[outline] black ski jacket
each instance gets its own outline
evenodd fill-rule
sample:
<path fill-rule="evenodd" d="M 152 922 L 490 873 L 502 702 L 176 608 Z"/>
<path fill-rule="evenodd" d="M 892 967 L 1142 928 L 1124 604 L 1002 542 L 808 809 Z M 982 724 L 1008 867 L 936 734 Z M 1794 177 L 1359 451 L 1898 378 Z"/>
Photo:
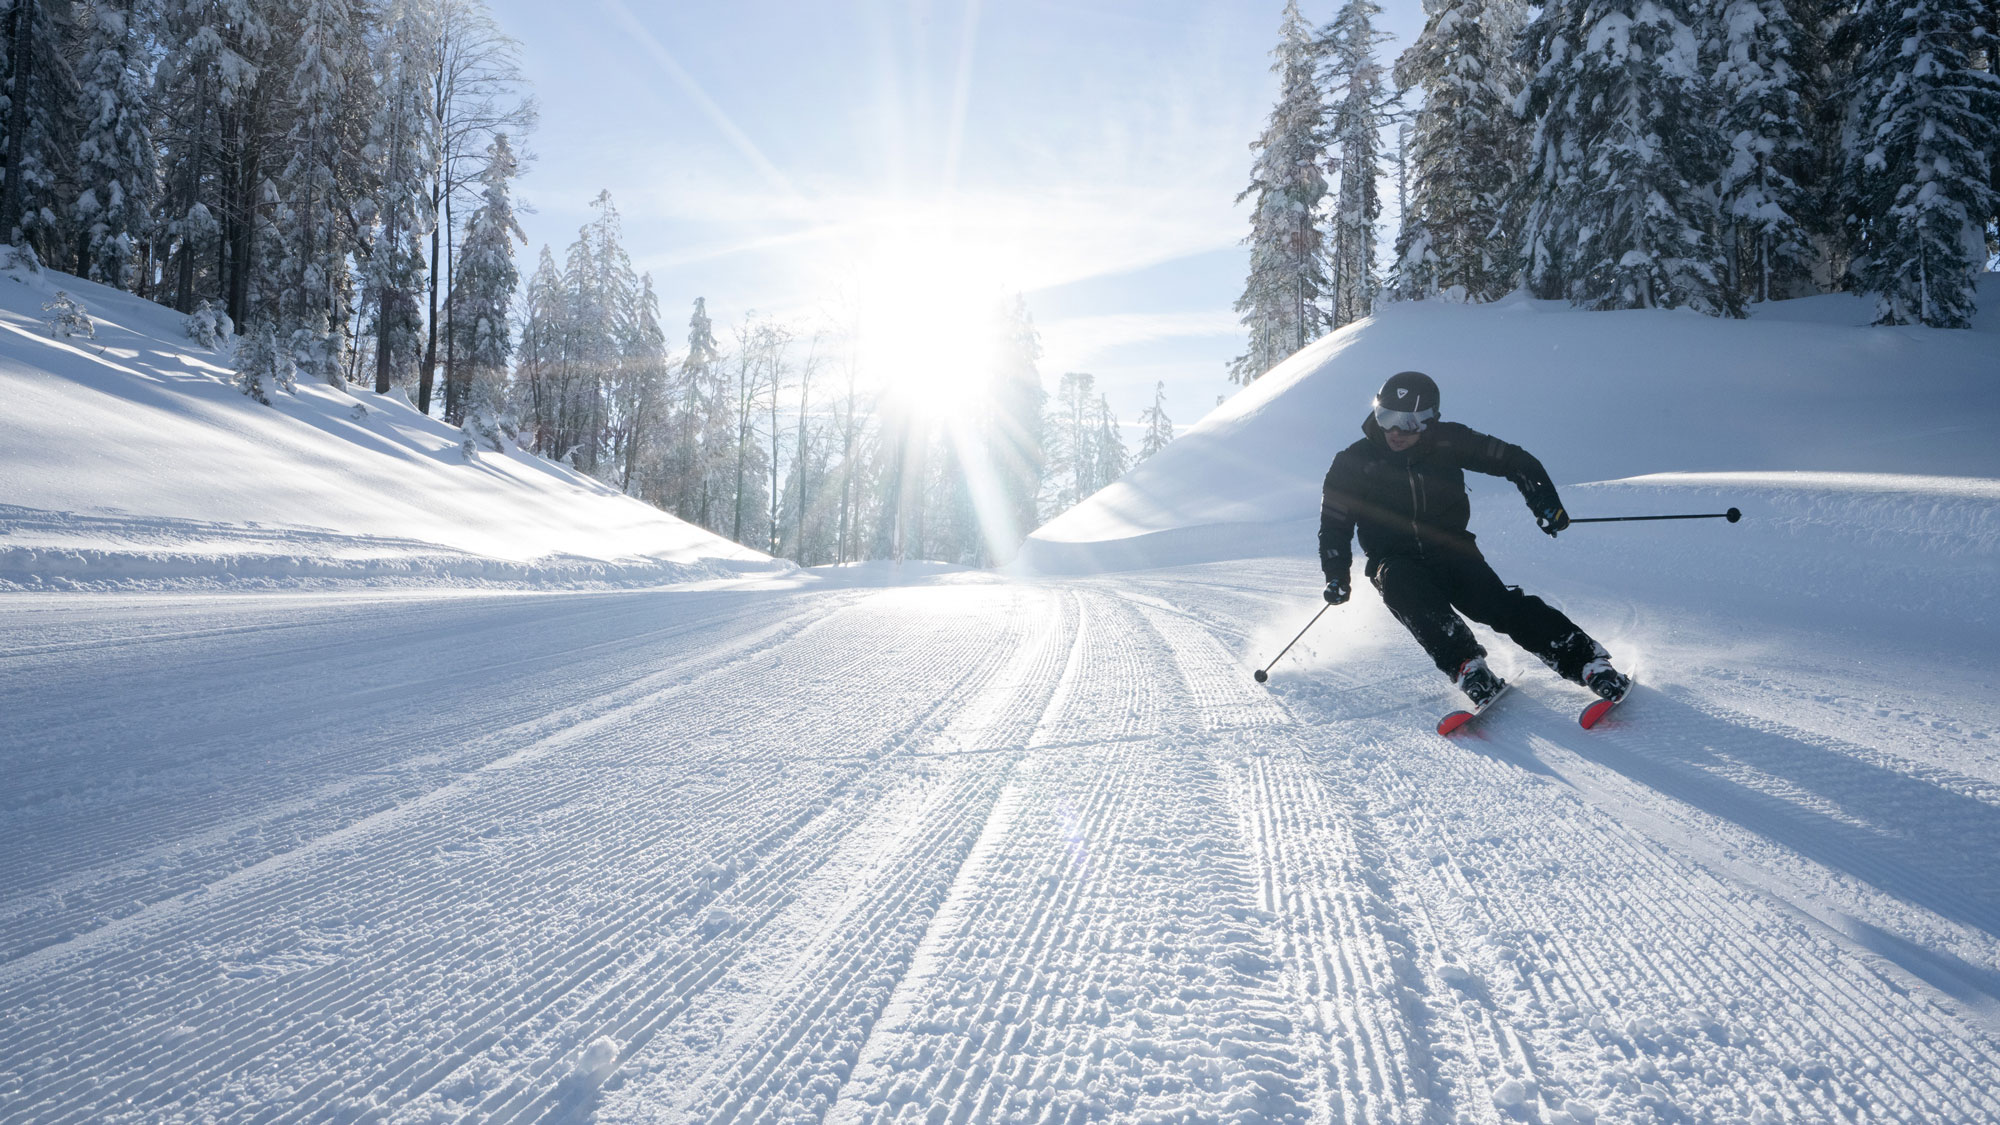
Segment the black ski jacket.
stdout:
<path fill-rule="evenodd" d="M 1559 497 L 1542 464 L 1523 449 L 1453 422 L 1433 422 L 1414 446 L 1400 453 L 1391 450 L 1372 413 L 1362 423 L 1364 438 L 1337 454 L 1324 480 L 1319 541 L 1322 568 L 1329 582 L 1347 582 L 1351 567 L 1351 541 L 1356 534 L 1369 559 L 1366 574 L 1372 578 L 1382 559 L 1395 556 L 1436 557 L 1453 553 L 1476 555 L 1475 536 L 1467 530 L 1470 513 L 1464 470 L 1504 477 L 1516 484 L 1536 516 L 1561 508 Z"/>

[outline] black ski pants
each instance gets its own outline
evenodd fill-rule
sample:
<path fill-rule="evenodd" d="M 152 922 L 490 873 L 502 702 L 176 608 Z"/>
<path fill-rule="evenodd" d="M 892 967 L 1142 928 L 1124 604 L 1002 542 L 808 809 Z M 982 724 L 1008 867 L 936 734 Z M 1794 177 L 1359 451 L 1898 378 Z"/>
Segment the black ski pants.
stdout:
<path fill-rule="evenodd" d="M 1392 614 L 1407 628 L 1446 675 L 1454 678 L 1465 661 L 1487 655 L 1459 613 L 1513 639 L 1564 678 L 1578 683 L 1587 663 L 1608 654 L 1563 613 L 1519 588 L 1505 585 L 1476 548 L 1424 557 L 1396 555 L 1373 562 L 1370 577 Z"/>

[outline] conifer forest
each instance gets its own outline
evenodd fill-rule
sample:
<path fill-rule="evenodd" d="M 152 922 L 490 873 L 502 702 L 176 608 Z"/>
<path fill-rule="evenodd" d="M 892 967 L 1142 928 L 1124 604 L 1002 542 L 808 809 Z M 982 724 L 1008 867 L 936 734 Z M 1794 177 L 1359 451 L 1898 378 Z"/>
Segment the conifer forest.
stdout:
<path fill-rule="evenodd" d="M 1294 0 L 1284 7 L 1272 68 L 1280 86 L 1242 198 L 1253 202 L 1250 273 L 1237 307 L 1250 339 L 1230 374 L 1247 383 L 1309 341 L 1366 315 L 1383 299 L 1491 301 L 1518 290 L 1592 309 L 1680 308 L 1738 318 L 1748 303 L 1845 290 L 1873 296 L 1880 324 L 1965 328 L 1973 311 L 1975 281 L 1994 254 L 2000 145 L 2000 9 L 1981 0 L 1554 0 L 1428 0 L 1424 30 L 1408 48 L 1388 58 L 1372 0 L 1345 0 L 1325 26 L 1313 27 Z M 1395 191 L 1400 219 L 1388 253 L 1377 253 L 1385 185 Z"/>

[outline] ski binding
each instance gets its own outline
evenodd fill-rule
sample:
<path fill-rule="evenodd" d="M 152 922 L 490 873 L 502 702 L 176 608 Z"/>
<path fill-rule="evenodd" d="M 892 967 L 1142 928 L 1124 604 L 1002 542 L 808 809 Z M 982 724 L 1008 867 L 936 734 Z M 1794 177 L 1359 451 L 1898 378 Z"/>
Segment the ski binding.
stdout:
<path fill-rule="evenodd" d="M 1511 690 L 1511 684 L 1503 683 L 1499 692 L 1482 704 L 1470 710 L 1458 710 L 1445 715 L 1437 724 L 1437 733 L 1442 736 L 1450 736 L 1493 706 Z"/>
<path fill-rule="evenodd" d="M 1579 724 L 1584 730 L 1592 729 L 1607 714 L 1630 693 L 1631 685 L 1627 685 L 1626 691 L 1615 697 L 1608 699 L 1598 699 L 1587 705 L 1579 715 Z"/>

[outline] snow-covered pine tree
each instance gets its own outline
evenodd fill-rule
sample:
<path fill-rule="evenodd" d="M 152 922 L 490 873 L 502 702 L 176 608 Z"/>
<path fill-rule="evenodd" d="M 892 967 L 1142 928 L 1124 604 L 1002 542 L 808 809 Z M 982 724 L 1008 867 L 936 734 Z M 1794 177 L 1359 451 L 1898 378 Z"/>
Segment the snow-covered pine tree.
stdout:
<path fill-rule="evenodd" d="M 447 373 L 444 391 L 444 413 L 447 423 L 460 424 L 476 404 L 498 411 L 512 349 L 509 314 L 520 277 L 514 263 L 515 242 L 526 243 L 511 202 L 511 181 L 518 173 L 518 163 L 505 134 L 499 134 L 488 147 L 488 164 L 481 178 L 485 188 L 480 206 L 468 220 L 465 239 L 448 303 L 454 365 Z"/>
<path fill-rule="evenodd" d="M 86 307 L 66 290 L 58 290 L 50 301 L 43 303 L 43 320 L 52 338 L 64 338 L 81 336 L 86 339 L 95 338 L 94 322 L 88 314 Z"/>
<path fill-rule="evenodd" d="M 277 262 L 273 287 L 278 331 L 304 377 L 340 387 L 345 383 L 347 320 L 352 297 L 344 190 L 361 176 L 353 153 L 361 149 L 375 91 L 367 71 L 368 57 L 360 48 L 362 26 L 348 0 L 291 0 L 293 30 L 286 88 L 290 118 L 284 142 L 284 160 L 278 176 L 282 199 L 277 209 Z"/>
<path fill-rule="evenodd" d="M 1150 407 L 1141 413 L 1139 421 L 1146 428 L 1139 453 L 1139 459 L 1143 461 L 1157 453 L 1175 437 L 1172 421 L 1164 411 L 1164 381 L 1156 381 L 1155 397 Z"/>
<path fill-rule="evenodd" d="M 1783 0 L 1725 0 L 1717 28 L 1715 87 L 1721 108 L 1723 134 L 1728 147 L 1719 187 L 1731 281 L 1742 299 L 1764 301 L 1809 293 L 1814 253 L 1805 220 L 1814 210 L 1809 188 L 1812 174 L 1804 92 L 1796 63 L 1801 43 L 1801 32 Z"/>
<path fill-rule="evenodd" d="M 0 120 L 0 242 L 31 245 L 40 260 L 58 268 L 73 260 L 67 229 L 73 198 L 64 188 L 75 181 L 74 159 L 81 129 L 79 87 L 73 63 L 73 44 L 79 35 L 74 0 L 11 0 L 0 17 L 0 32 L 4 32 L 6 76 L 5 113 Z"/>
<path fill-rule="evenodd" d="M 83 276 L 124 289 L 149 219 L 157 184 L 157 163 L 151 129 L 152 109 L 146 76 L 151 66 L 145 39 L 150 11 L 140 0 L 91 0 L 87 45 L 79 76 L 84 124 L 77 152 L 78 177 L 83 189 L 73 205 L 80 236 L 79 254 Z"/>
<path fill-rule="evenodd" d="M 1739 303 L 1726 282 L 1726 262 L 1716 235 L 1722 222 L 1713 186 L 1720 178 L 1723 143 L 1701 57 L 1697 0 L 1550 0 L 1524 35 L 1535 73 L 1523 100 L 1536 125 L 1525 188 L 1531 195 L 1523 235 L 1528 279 L 1539 294 L 1598 309 L 1689 307 L 1711 315 L 1739 315 Z"/>
<path fill-rule="evenodd" d="M 525 78 L 519 66 L 519 44 L 500 30 L 484 0 L 429 0 L 435 7 L 438 55 L 429 95 L 439 126 L 439 153 L 429 190 L 435 222 L 430 236 L 427 333 L 419 382 L 434 384 L 442 345 L 447 397 L 449 401 L 456 358 L 440 300 L 449 306 L 449 293 L 455 285 L 456 252 L 461 229 L 455 222 L 455 208 L 476 209 L 481 192 L 480 178 L 486 166 L 486 149 L 495 135 L 522 136 L 533 128 L 537 114 L 533 99 L 520 94 Z"/>
<path fill-rule="evenodd" d="M 1450 292 L 1478 302 L 1496 299 L 1511 290 L 1516 272 L 1513 231 L 1504 220 L 1504 206 L 1525 153 L 1525 135 L 1512 108 L 1525 80 L 1512 54 L 1512 41 L 1495 39 L 1517 22 L 1505 12 L 1489 12 L 1489 0 L 1432 0 L 1425 30 L 1396 63 L 1397 85 L 1421 90 L 1423 102 L 1416 114 L 1409 144 L 1410 191 L 1399 234 L 1392 286 L 1398 296 L 1413 300 Z M 1506 6 L 1512 0 L 1490 0 L 1493 6 Z"/>
<path fill-rule="evenodd" d="M 1095 404 L 1092 441 L 1091 493 L 1106 487 L 1124 474 L 1130 463 L 1130 457 L 1119 431 L 1117 419 L 1104 394 L 1100 393 Z"/>
<path fill-rule="evenodd" d="M 680 429 L 681 452 L 675 456 L 683 476 L 681 510 L 682 517 L 710 530 L 720 530 L 724 510 L 722 498 L 727 494 L 725 473 L 731 463 L 733 425 L 727 383 L 727 373 L 704 298 L 696 298 L 690 317 L 682 379 L 683 420 Z"/>
<path fill-rule="evenodd" d="M 1335 204 L 1329 224 L 1329 280 L 1332 303 L 1330 325 L 1336 328 L 1370 315 L 1380 285 L 1376 265 L 1377 228 L 1380 220 L 1381 129 L 1391 120 L 1394 96 L 1387 88 L 1376 48 L 1387 36 L 1372 25 L 1381 9 L 1371 0 L 1347 0 L 1333 21 L 1320 32 L 1319 52 L 1323 60 L 1324 84 L 1332 100 L 1328 126 L 1329 168 L 1337 174 Z"/>
<path fill-rule="evenodd" d="M 235 352 L 238 388 L 259 402 L 269 405 L 278 391 L 291 392 L 295 387 L 295 368 L 290 348 L 280 343 L 277 332 L 271 323 L 265 321 L 251 325 L 238 343 Z"/>
<path fill-rule="evenodd" d="M 1011 560 L 1022 539 L 1038 525 L 1038 501 L 1047 457 L 1044 415 L 1047 398 L 1037 366 L 1042 353 L 1038 332 L 1023 298 L 1017 294 L 1002 307 L 992 386 L 992 410 L 985 442 L 1005 505 L 1011 542 L 990 544 L 995 562 Z"/>
<path fill-rule="evenodd" d="M 380 17 L 382 24 L 374 63 L 378 92 L 367 151 L 376 170 L 374 236 L 366 258 L 367 296 L 374 315 L 376 356 L 375 391 L 386 394 L 398 376 L 407 376 L 417 367 L 423 326 L 419 295 L 424 290 L 427 268 L 422 246 L 435 220 L 429 193 L 438 155 L 438 123 L 429 95 L 437 48 L 434 12 L 427 0 L 389 0 Z M 431 386 L 420 385 L 416 406 L 428 413 Z"/>
<path fill-rule="evenodd" d="M 659 305 L 650 274 L 643 274 L 628 296 L 620 340 L 610 450 L 613 464 L 607 465 L 607 476 L 616 471 L 618 487 L 629 495 L 637 495 L 643 467 L 659 461 L 668 407 L 668 360 L 664 329 L 660 326 Z"/>
<path fill-rule="evenodd" d="M 1325 110 L 1318 81 L 1319 48 L 1295 0 L 1287 0 L 1272 69 L 1279 77 L 1280 94 L 1264 131 L 1251 147 L 1256 154 L 1251 180 L 1236 202 L 1252 199 L 1249 272 L 1244 291 L 1233 306 L 1249 333 L 1248 349 L 1229 364 L 1231 381 L 1246 385 L 1325 331 L 1325 314 L 1319 303 L 1326 288 L 1325 240 L 1319 211 L 1328 186 L 1321 167 L 1326 145 Z"/>
<path fill-rule="evenodd" d="M 561 347 L 564 333 L 562 281 L 550 246 L 542 246 L 536 270 L 528 277 L 519 305 L 519 332 L 514 373 L 517 401 L 525 413 L 524 430 L 530 433 L 532 450 L 545 457 L 558 458 L 562 452 L 559 428 L 559 410 L 566 367 Z"/>
<path fill-rule="evenodd" d="M 583 226 L 567 253 L 564 271 L 567 299 L 568 333 L 567 354 L 577 374 L 571 388 L 579 463 L 586 472 L 597 474 L 601 467 L 615 467 L 610 441 L 621 399 L 617 385 L 623 342 L 628 338 L 639 284 L 622 241 L 622 221 L 608 191 L 601 191 L 592 204 L 597 216 Z"/>
<path fill-rule="evenodd" d="M 1972 65 L 1971 50 L 1981 35 L 1982 0 L 1860 0 L 1847 32 L 1857 49 L 1843 150 L 1846 219 L 1852 251 L 1852 273 L 1861 288 L 1878 296 L 1877 323 L 1966 328 L 1976 305 L 1975 280 L 1986 261 L 1985 226 L 1996 207 L 1989 158 L 2000 123 L 2000 77 Z"/>
<path fill-rule="evenodd" d="M 247 0 L 164 0 L 158 41 L 164 46 L 156 69 L 153 102 L 159 114 L 153 134 L 159 147 L 162 205 L 152 229 L 158 247 L 151 255 L 167 273 L 162 282 L 174 307 L 188 313 L 203 299 L 218 301 L 238 324 L 247 324 L 249 233 L 256 197 L 245 198 L 261 178 L 260 170 L 245 166 L 244 158 L 261 153 L 261 146 L 245 146 L 249 136 L 264 141 L 258 87 L 272 37 L 268 19 L 272 6 Z"/>

